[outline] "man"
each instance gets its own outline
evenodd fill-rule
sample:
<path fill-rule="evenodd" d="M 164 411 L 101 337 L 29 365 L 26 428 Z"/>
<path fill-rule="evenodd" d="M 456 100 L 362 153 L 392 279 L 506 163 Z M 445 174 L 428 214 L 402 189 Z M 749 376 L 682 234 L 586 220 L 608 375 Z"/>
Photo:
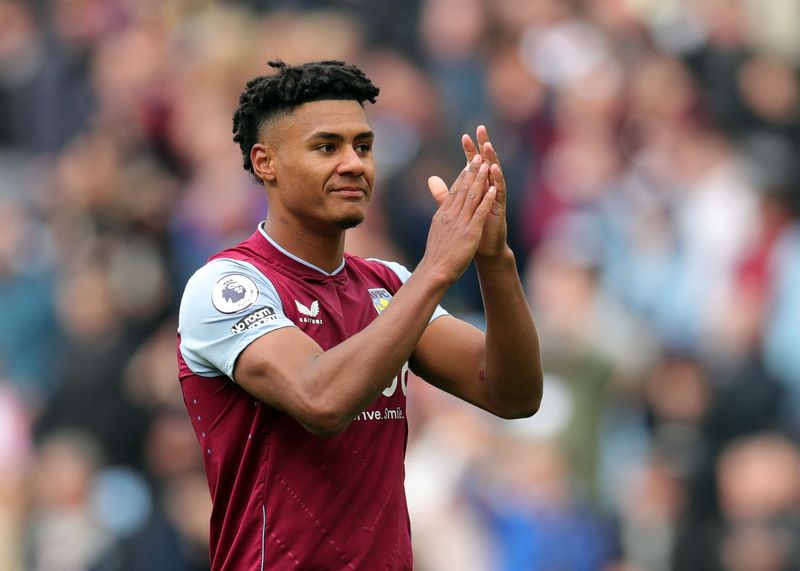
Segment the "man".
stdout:
<path fill-rule="evenodd" d="M 425 255 L 413 274 L 398 264 L 358 258 L 344 253 L 345 231 L 363 221 L 375 180 L 373 138 L 362 103 L 374 102 L 379 90 L 354 66 L 328 60 L 296 66 L 270 62 L 277 72 L 249 81 L 234 116 L 234 138 L 243 151 L 244 167 L 264 183 L 269 205 L 266 219 L 249 239 L 216 255 L 188 281 L 179 317 L 179 366 L 184 399 L 202 449 L 212 498 L 211 553 L 213 570 L 312 569 L 412 569 L 410 530 L 404 490 L 404 459 L 407 430 L 405 411 L 408 368 L 435 386 L 504 418 L 526 417 L 538 410 L 542 389 L 542 373 L 536 332 L 505 237 L 505 184 L 485 128 L 478 128 L 479 150 L 467 135 L 462 141 L 469 163 L 450 189 L 436 176 L 428 184 L 440 206 L 431 223 Z M 486 334 L 446 313 L 436 304 L 474 258 L 483 292 L 487 323 Z"/>

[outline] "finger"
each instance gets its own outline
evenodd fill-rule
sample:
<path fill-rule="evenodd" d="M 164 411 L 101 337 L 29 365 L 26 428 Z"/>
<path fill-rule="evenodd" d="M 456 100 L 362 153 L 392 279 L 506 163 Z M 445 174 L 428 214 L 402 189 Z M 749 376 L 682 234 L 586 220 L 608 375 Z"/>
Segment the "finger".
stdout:
<path fill-rule="evenodd" d="M 428 184 L 430 192 L 437 204 L 441 206 L 446 199 L 449 193 L 448 187 L 444 180 L 437 176 L 431 176 L 428 180 Z"/>
<path fill-rule="evenodd" d="M 468 176 L 469 163 L 459 173 L 452 185 L 448 188 L 446 183 L 439 176 L 433 176 L 428 179 L 429 189 L 433 197 L 441 207 L 447 207 L 454 201 L 454 196 L 458 190 L 464 183 L 464 179 Z"/>
<path fill-rule="evenodd" d="M 499 164 L 499 158 L 496 151 L 491 142 L 487 141 L 481 146 L 483 156 L 487 160 L 493 163 Z"/>
<path fill-rule="evenodd" d="M 473 228 L 479 231 L 482 230 L 491 211 L 496 200 L 497 189 L 493 186 L 490 186 L 486 193 L 485 193 L 473 214 L 470 223 Z"/>
<path fill-rule="evenodd" d="M 482 199 L 488 189 L 487 183 L 489 172 L 489 164 L 485 162 L 479 166 L 477 175 L 474 179 L 472 184 L 465 197 L 462 210 L 463 215 L 471 218 Z"/>
<path fill-rule="evenodd" d="M 473 157 L 478 153 L 477 148 L 471 138 L 468 134 L 463 134 L 461 139 L 462 147 L 464 151 L 468 165 L 472 161 Z"/>
<path fill-rule="evenodd" d="M 451 193 L 454 193 L 452 204 L 456 211 L 460 212 L 467 197 L 479 173 L 483 160 L 479 154 L 475 154 L 460 180 L 456 181 L 451 188 Z"/>
<path fill-rule="evenodd" d="M 478 144 L 478 148 L 482 150 L 489 141 L 489 137 L 487 128 L 483 125 L 479 125 L 476 130 L 476 136 Z"/>
<path fill-rule="evenodd" d="M 499 158 L 493 146 L 490 141 L 487 128 L 483 125 L 479 125 L 476 131 L 476 135 L 479 142 L 479 147 L 480 153 L 486 161 L 499 164 Z M 489 184 L 496 185 L 496 182 L 493 178 L 491 171 L 490 170 Z M 498 188 L 498 193 L 505 191 L 503 189 Z"/>
<path fill-rule="evenodd" d="M 498 155 L 492 143 L 488 141 L 482 145 L 482 156 L 492 164 L 497 166 L 497 169 L 492 168 L 490 175 L 491 183 L 496 185 L 498 188 L 498 193 L 505 193 L 505 182 L 503 178 Z M 495 180 L 495 171 L 499 172 L 500 181 Z"/>
<path fill-rule="evenodd" d="M 481 154 L 484 158 L 485 161 L 489 162 L 490 166 L 492 164 L 498 163 L 498 158 L 493 146 L 488 140 L 481 145 Z M 489 177 L 488 182 L 491 185 L 495 185 L 495 182 L 493 178 L 492 169 L 490 169 Z"/>
<path fill-rule="evenodd" d="M 492 163 L 490 170 L 492 184 L 497 187 L 497 201 L 504 206 L 506 202 L 506 184 L 502 170 L 498 163 Z"/>

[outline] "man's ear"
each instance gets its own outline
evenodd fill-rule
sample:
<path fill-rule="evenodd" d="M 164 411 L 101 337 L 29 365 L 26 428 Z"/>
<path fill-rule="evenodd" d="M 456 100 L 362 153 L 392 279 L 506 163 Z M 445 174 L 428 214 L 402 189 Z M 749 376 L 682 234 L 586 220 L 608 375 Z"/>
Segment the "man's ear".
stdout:
<path fill-rule="evenodd" d="M 274 151 L 269 145 L 258 143 L 251 148 L 250 155 L 250 159 L 256 176 L 263 181 L 274 181 L 276 177 L 274 165 Z"/>

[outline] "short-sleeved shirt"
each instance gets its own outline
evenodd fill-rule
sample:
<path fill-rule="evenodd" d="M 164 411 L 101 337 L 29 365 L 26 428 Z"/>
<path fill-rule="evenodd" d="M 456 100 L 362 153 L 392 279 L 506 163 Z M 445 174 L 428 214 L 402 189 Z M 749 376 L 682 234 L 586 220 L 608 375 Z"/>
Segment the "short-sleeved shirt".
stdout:
<path fill-rule="evenodd" d="M 406 399 L 408 367 L 407 363 L 381 395 L 341 433 L 331 438 L 316 437 L 288 415 L 252 397 L 236 383 L 233 374 L 237 357 L 252 341 L 281 327 L 297 327 L 327 350 L 357 333 L 379 316 L 411 273 L 400 264 L 346 255 L 339 269 L 329 274 L 282 249 L 260 227 L 249 239 L 216 255 L 189 280 L 181 304 L 178 337 L 179 377 L 187 409 L 200 444 L 213 504 L 211 520 L 211 562 L 213 571 L 248 571 L 296 569 L 412 569 L 410 528 L 404 489 L 404 457 L 407 438 Z M 439 307 L 432 320 L 446 313 Z"/>

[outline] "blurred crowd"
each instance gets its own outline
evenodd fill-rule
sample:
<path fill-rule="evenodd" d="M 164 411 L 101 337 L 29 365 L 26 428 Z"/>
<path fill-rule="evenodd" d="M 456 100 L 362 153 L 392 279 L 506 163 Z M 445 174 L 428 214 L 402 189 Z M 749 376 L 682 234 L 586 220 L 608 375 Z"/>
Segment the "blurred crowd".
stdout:
<path fill-rule="evenodd" d="M 800 0 L 302 0 L 0 0 L 0 569 L 12 571 L 199 571 L 207 568 L 209 500 L 197 443 L 181 400 L 175 361 L 177 305 L 187 278 L 214 252 L 251 234 L 267 211 L 263 191 L 246 174 L 231 135 L 231 116 L 246 79 L 266 72 L 266 60 L 342 59 L 360 65 L 382 90 L 368 114 L 377 136 L 378 186 L 367 221 L 347 238 L 349 252 L 417 264 L 434 207 L 425 182 L 432 173 L 451 180 L 463 164 L 459 135 L 486 123 L 508 179 L 510 239 L 540 333 L 546 377 L 543 407 L 533 419 L 501 422 L 415 380 L 411 384 L 407 484 L 417 568 L 422 571 L 800 571 Z M 451 313 L 481 325 L 480 295 L 474 273 L 469 271 L 443 302 Z"/>

